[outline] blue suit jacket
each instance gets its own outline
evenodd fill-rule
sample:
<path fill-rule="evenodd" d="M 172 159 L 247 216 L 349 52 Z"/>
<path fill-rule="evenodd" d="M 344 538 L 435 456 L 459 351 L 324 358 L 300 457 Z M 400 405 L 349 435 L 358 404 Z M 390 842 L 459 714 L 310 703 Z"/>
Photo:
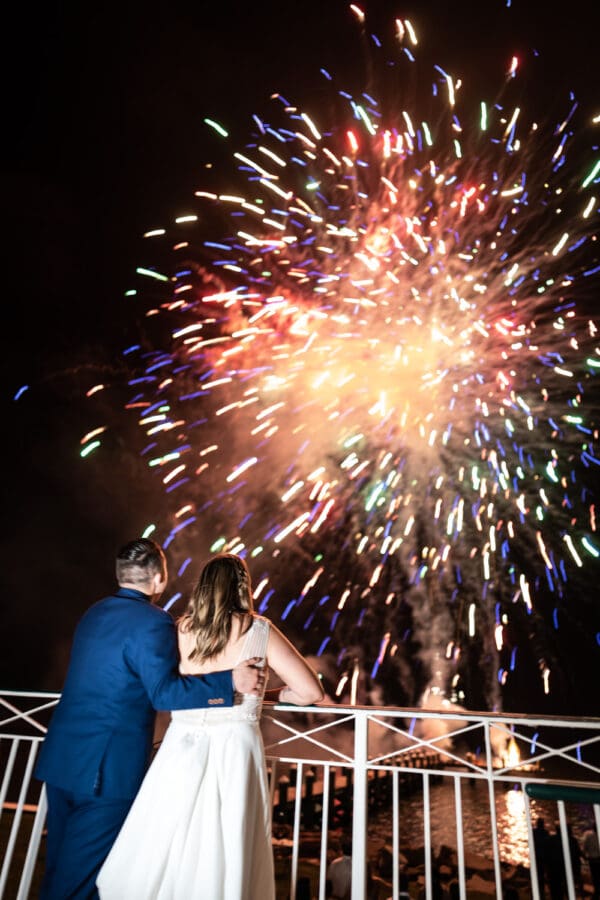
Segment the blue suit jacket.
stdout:
<path fill-rule="evenodd" d="M 178 672 L 179 661 L 175 626 L 169 614 L 150 603 L 147 596 L 138 591 L 121 588 L 115 594 L 98 602 L 85 613 L 75 631 L 69 667 L 61 698 L 52 718 L 35 771 L 37 778 L 68 791 L 117 799 L 128 799 L 135 796 L 146 770 L 151 754 L 155 711 L 203 707 L 215 704 L 232 706 L 234 694 L 231 671 L 202 676 L 181 676 Z"/>

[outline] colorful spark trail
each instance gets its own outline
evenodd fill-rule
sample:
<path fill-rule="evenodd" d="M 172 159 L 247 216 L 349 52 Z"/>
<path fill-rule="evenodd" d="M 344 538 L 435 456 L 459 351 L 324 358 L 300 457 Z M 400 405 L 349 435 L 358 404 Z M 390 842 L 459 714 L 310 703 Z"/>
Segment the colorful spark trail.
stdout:
<path fill-rule="evenodd" d="M 339 113 L 306 113 L 280 94 L 272 98 L 272 111 L 254 118 L 252 138 L 244 149 L 233 148 L 228 190 L 198 189 L 196 205 L 167 229 L 149 231 L 147 260 L 139 269 L 139 297 L 154 296 L 148 315 L 169 346 L 128 348 L 125 357 L 134 370 L 127 410 L 139 426 L 148 474 L 160 487 L 152 533 L 167 548 L 178 576 L 172 602 L 183 596 L 208 553 L 225 550 L 248 557 L 260 612 L 282 621 L 305 652 L 320 656 L 332 675 L 332 694 L 347 700 L 360 676 L 359 701 L 374 685 L 385 703 L 418 703 L 427 690 L 469 706 L 500 706 L 503 686 L 519 668 L 524 652 L 534 655 L 544 691 L 552 691 L 557 637 L 574 600 L 598 576 L 594 489 L 597 473 L 594 379 L 600 368 L 598 332 L 589 315 L 600 268 L 596 241 L 600 164 L 593 140 L 600 120 L 585 117 L 573 97 L 556 122 L 539 121 L 509 100 L 520 69 L 513 58 L 504 74 L 502 98 L 491 103 L 462 99 L 467 89 L 441 67 L 434 65 L 431 102 L 435 114 L 427 120 L 403 93 L 403 71 L 397 66 L 393 110 L 371 90 L 355 96 L 338 86 L 334 74 L 322 72 Z M 414 66 L 417 38 L 409 21 L 397 21 L 396 50 L 400 66 Z M 217 141 L 229 141 L 226 125 L 207 119 Z M 100 430 L 87 436 L 98 447 Z"/>

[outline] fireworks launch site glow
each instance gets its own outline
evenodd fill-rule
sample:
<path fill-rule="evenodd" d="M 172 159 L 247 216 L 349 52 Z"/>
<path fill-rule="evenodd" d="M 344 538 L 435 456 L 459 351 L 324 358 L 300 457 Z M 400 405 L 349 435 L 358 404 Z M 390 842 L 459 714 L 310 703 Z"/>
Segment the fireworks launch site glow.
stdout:
<path fill-rule="evenodd" d="M 577 611 L 587 649 L 600 641 L 588 604 L 599 572 L 594 490 L 598 480 L 597 405 L 600 349 L 591 300 L 598 285 L 599 118 L 579 108 L 574 96 L 540 114 L 510 99 L 519 95 L 520 61 L 508 54 L 498 97 L 485 100 L 438 64 L 428 67 L 429 102 L 420 107 L 407 85 L 418 56 L 418 36 L 409 20 L 395 21 L 394 57 L 381 84 L 353 94 L 329 70 L 321 70 L 328 101 L 306 111 L 278 93 L 253 117 L 246 146 L 235 146 L 227 120 L 206 119 L 217 153 L 228 159 L 227 188 L 216 190 L 212 171 L 174 223 L 147 231 L 146 255 L 137 272 L 136 303 L 147 303 L 148 329 L 160 336 L 126 349 L 130 393 L 124 416 L 135 423 L 147 477 L 157 486 L 156 518 L 146 529 L 167 548 L 176 579 L 171 604 L 185 594 L 208 554 L 224 550 L 246 556 L 252 572 L 257 610 L 281 622 L 305 653 L 320 657 L 333 697 L 413 705 L 435 696 L 472 707 L 496 707 L 526 657 L 534 659 L 541 690 L 552 693 L 562 633 Z M 104 421 L 83 440 L 82 453 L 101 454 Z M 351 7 L 359 28 L 367 28 L 361 9 Z M 385 54 L 382 42 L 372 40 L 373 54 Z M 90 405 L 106 392 L 91 388 Z"/>

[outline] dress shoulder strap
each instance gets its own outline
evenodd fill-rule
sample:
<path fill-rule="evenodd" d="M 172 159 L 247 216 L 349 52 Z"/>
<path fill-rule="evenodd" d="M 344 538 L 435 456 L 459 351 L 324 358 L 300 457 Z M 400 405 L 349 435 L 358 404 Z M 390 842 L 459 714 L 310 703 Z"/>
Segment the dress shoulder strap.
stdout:
<path fill-rule="evenodd" d="M 258 657 L 265 658 L 267 649 L 269 633 L 269 620 L 259 616 L 254 616 L 253 621 L 247 633 L 238 662 L 253 657 Z"/>

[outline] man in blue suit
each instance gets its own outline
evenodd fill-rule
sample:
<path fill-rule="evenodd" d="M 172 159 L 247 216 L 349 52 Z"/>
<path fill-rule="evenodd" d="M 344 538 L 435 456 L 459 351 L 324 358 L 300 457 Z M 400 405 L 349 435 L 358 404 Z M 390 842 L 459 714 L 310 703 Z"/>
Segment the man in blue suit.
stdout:
<path fill-rule="evenodd" d="M 231 671 L 195 676 L 180 676 L 176 631 L 171 616 L 155 604 L 167 584 L 167 563 L 161 547 L 152 540 L 140 539 L 128 543 L 117 555 L 116 572 L 119 590 L 95 604 L 84 614 L 75 632 L 67 677 L 36 766 L 35 777 L 45 782 L 48 802 L 46 868 L 41 897 L 45 900 L 81 900 L 98 897 L 95 880 L 128 812 L 150 760 L 156 710 L 196 708 L 211 705 L 233 706 L 234 692 L 253 693 L 261 689 L 264 673 L 256 665 L 258 659 L 247 660 Z"/>

